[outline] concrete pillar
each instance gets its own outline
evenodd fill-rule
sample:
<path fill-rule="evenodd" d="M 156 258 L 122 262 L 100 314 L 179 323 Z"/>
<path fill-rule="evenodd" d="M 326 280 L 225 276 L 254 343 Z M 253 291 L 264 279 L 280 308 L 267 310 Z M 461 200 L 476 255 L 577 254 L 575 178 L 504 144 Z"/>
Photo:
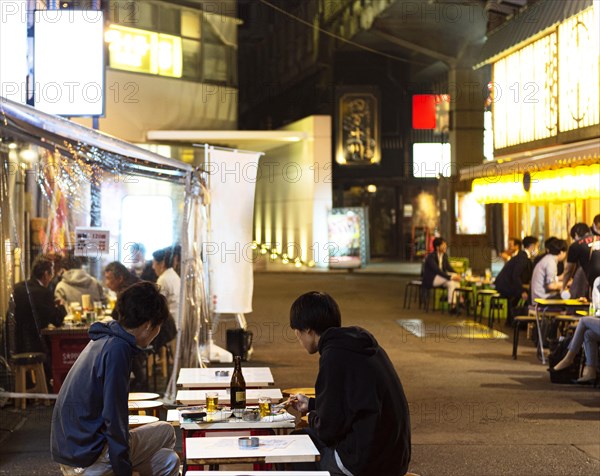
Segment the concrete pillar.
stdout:
<path fill-rule="evenodd" d="M 483 273 L 491 264 L 491 250 L 488 242 L 487 235 L 456 235 L 455 195 L 457 191 L 470 191 L 470 182 L 458 182 L 458 171 L 469 166 L 478 165 L 483 162 L 484 102 L 484 92 L 486 88 L 482 81 L 480 72 L 472 70 L 471 66 L 458 64 L 452 67 L 449 73 L 449 82 L 448 92 L 451 96 L 449 141 L 451 145 L 451 161 L 452 171 L 450 179 L 442 182 L 439 191 L 441 219 L 441 229 L 443 236 L 448 236 L 451 256 L 469 257 L 471 269 L 478 273 Z"/>

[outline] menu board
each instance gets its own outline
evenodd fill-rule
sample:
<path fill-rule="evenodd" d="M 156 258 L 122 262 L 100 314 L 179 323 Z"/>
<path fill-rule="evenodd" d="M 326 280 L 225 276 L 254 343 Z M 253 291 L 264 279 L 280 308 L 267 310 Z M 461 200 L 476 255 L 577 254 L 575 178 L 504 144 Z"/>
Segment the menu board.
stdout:
<path fill-rule="evenodd" d="M 110 231 L 97 228 L 85 227 L 87 228 L 77 227 L 75 231 L 76 240 L 74 252 L 75 256 L 83 256 L 91 258 L 97 257 L 101 254 L 107 254 L 109 251 L 109 245 Z"/>

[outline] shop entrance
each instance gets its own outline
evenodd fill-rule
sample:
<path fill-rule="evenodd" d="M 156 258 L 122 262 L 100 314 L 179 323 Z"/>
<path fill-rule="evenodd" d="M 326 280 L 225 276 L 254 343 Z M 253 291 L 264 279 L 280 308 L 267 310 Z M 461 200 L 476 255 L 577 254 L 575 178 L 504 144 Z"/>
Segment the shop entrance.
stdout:
<path fill-rule="evenodd" d="M 370 254 L 372 259 L 394 260 L 399 258 L 398 253 L 398 243 L 397 220 L 398 214 L 397 205 L 398 201 L 395 187 L 383 185 L 370 185 L 366 186 L 353 186 L 343 192 L 343 207 L 368 207 Z"/>

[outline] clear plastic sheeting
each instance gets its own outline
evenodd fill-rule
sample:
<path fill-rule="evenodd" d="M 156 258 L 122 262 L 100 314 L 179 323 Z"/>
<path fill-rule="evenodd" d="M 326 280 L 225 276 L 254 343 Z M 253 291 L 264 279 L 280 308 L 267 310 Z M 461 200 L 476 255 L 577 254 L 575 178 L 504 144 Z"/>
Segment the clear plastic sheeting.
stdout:
<path fill-rule="evenodd" d="M 202 364 L 199 353 L 200 344 L 206 340 L 209 318 L 207 298 L 208 284 L 202 253 L 202 244 L 207 238 L 207 201 L 206 176 L 186 164 L 155 154 L 61 118 L 0 98 L 0 222 L 1 250 L 5 258 L 0 261 L 1 282 L 0 291 L 0 329 L 4 329 L 4 322 L 15 283 L 29 278 L 29 265 L 34 257 L 43 252 L 59 255 L 73 249 L 75 228 L 79 226 L 98 226 L 111 231 L 112 246 L 108 254 L 90 258 L 90 272 L 100 278 L 99 267 L 101 262 L 120 261 L 128 267 L 126 245 L 123 235 L 123 198 L 128 196 L 167 197 L 172 203 L 172 221 L 162 224 L 150 206 L 142 207 L 139 212 L 143 221 L 155 220 L 161 227 L 172 229 L 173 242 L 181 242 L 181 319 L 173 370 L 166 396 L 172 399 L 177 374 L 181 365 L 194 367 Z M 1 349 L 8 356 L 8 349 Z"/>

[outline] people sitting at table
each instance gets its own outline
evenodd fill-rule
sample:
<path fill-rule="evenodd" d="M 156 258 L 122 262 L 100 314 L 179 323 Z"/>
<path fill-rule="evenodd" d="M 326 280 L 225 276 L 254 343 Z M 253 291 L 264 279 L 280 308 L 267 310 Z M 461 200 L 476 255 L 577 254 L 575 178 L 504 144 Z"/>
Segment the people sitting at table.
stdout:
<path fill-rule="evenodd" d="M 508 246 L 506 250 L 502 251 L 500 255 L 504 262 L 507 262 L 519 252 L 521 248 L 521 241 L 516 238 L 509 238 L 508 242 Z"/>
<path fill-rule="evenodd" d="M 175 320 L 177 326 L 179 329 L 179 308 L 181 280 L 179 276 L 171 266 L 171 248 L 165 248 L 154 252 L 153 257 L 152 266 L 155 272 L 158 277 L 157 281 L 160 291 L 167 299 L 169 310 L 171 315 Z"/>
<path fill-rule="evenodd" d="M 315 385 L 315 398 L 309 398 L 301 394 L 290 397 L 290 404 L 303 415 L 308 414 L 309 428 L 300 432 L 308 433 L 320 452 L 320 462 L 293 467 L 297 470 L 319 469 L 335 476 L 349 475 L 360 476 L 383 475 L 403 476 L 407 471 L 411 456 L 411 437 L 409 408 L 400 379 L 386 352 L 369 332 L 359 327 L 341 327 L 341 312 L 335 300 L 327 294 L 315 291 L 300 295 L 293 304 L 290 311 L 290 324 L 300 343 L 309 354 L 320 353 L 319 370 Z"/>
<path fill-rule="evenodd" d="M 460 276 L 455 272 L 454 268 L 450 265 L 448 257 L 446 253 L 447 249 L 447 244 L 443 237 L 438 237 L 433 240 L 434 251 L 425 258 L 423 269 L 422 284 L 422 288 L 429 289 L 439 287 L 445 287 L 447 290 L 447 301 L 451 313 L 456 313 L 456 306 L 454 290 L 460 286 Z"/>
<path fill-rule="evenodd" d="M 534 270 L 537 265 L 548 253 L 549 246 L 551 242 L 559 239 L 556 237 L 552 236 L 545 239 L 544 246 L 543 250 L 540 250 L 533 260 L 532 269 Z M 557 275 L 560 277 L 561 283 L 564 271 L 564 260 L 557 262 Z"/>
<path fill-rule="evenodd" d="M 93 323 L 89 330 L 91 340 L 75 362 L 59 392 L 52 416 L 51 437 L 51 458 L 59 464 L 64 475 L 154 475 L 179 476 L 180 460 L 174 449 L 176 442 L 175 432 L 171 424 L 163 421 L 149 424 L 129 430 L 128 422 L 129 371 L 132 357 L 149 345 L 159 332 L 169 313 L 166 301 L 152 282 L 141 282 L 128 287 L 118 298 L 114 311 L 115 321 Z"/>
<path fill-rule="evenodd" d="M 538 239 L 532 236 L 527 236 L 522 241 L 522 249 L 511 259 L 505 264 L 498 275 L 495 280 L 495 288 L 501 296 L 507 298 L 508 302 L 507 318 L 506 325 L 512 325 L 514 315 L 516 315 L 516 310 L 520 300 L 528 301 L 528 293 L 523 287 L 524 284 L 529 284 L 531 277 L 531 272 L 532 265 L 531 258 L 536 255 L 538 246 Z"/>
<path fill-rule="evenodd" d="M 568 297 L 572 298 L 589 297 L 589 285 L 588 276 L 590 273 L 591 260 L 590 245 L 595 241 L 600 240 L 600 236 L 593 235 L 588 225 L 583 223 L 576 223 L 571 229 L 570 233 L 573 241 L 569 247 L 567 254 L 566 264 L 564 273 L 562 291 L 568 290 Z"/>
<path fill-rule="evenodd" d="M 544 256 L 534 268 L 531 281 L 530 289 L 531 301 L 539 298 L 546 299 L 559 298 L 562 287 L 562 281 L 558 273 L 558 263 L 562 262 L 566 258 L 567 244 L 565 240 L 557 239 L 550 240 L 546 240 L 546 252 Z"/>
<path fill-rule="evenodd" d="M 74 302 L 82 304 L 82 295 L 90 295 L 90 302 L 105 301 L 103 289 L 98 280 L 90 275 L 82 268 L 83 262 L 81 258 L 74 256 L 70 256 L 63 259 L 62 264 L 65 270 L 62 279 L 57 285 L 55 291 L 55 297 L 63 301 L 66 306 Z"/>
<path fill-rule="evenodd" d="M 131 263 L 131 267 L 130 269 L 133 274 L 142 280 L 146 281 L 157 282 L 157 276 L 153 268 L 152 261 L 147 261 L 145 257 L 146 249 L 142 243 L 133 243 L 130 248 Z"/>
<path fill-rule="evenodd" d="M 60 327 L 67 312 L 60 301 L 56 301 L 53 295 L 47 288 L 54 275 L 54 262 L 52 258 L 42 254 L 36 258 L 32 265 L 30 279 L 15 284 L 13 294 L 14 301 L 15 335 L 15 344 L 14 353 L 37 352 L 46 352 L 46 346 L 40 331 L 50 324 Z"/>
<path fill-rule="evenodd" d="M 105 282 L 108 289 L 114 292 L 118 295 L 125 289 L 131 285 L 140 281 L 140 278 L 133 274 L 121 263 L 116 261 L 110 263 L 105 267 L 104 272 Z"/>

